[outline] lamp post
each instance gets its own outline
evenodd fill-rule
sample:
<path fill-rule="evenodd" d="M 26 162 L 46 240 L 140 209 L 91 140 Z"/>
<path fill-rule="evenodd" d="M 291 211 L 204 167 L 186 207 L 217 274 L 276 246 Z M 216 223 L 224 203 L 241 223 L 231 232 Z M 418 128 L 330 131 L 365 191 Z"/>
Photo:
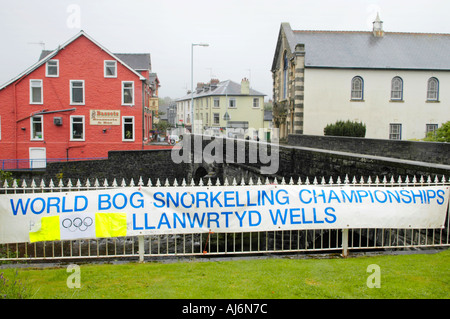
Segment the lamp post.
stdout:
<path fill-rule="evenodd" d="M 202 43 L 192 43 L 191 46 L 191 134 L 194 133 L 194 109 L 193 98 L 194 94 L 193 87 L 193 50 L 194 46 L 199 46 L 208 47 L 209 45 L 210 44 Z"/>

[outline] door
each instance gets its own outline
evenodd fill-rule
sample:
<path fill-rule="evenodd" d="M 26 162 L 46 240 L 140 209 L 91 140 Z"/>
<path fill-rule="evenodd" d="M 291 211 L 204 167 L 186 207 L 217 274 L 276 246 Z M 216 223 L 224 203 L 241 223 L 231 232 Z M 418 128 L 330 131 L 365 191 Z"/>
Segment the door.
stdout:
<path fill-rule="evenodd" d="M 46 148 L 29 148 L 29 153 L 30 169 L 45 168 L 46 166 Z"/>

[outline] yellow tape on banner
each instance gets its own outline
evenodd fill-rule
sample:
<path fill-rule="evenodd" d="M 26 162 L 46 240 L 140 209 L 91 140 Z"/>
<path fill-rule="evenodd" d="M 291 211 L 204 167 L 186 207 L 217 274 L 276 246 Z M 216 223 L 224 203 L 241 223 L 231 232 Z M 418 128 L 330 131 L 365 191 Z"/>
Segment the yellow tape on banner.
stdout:
<path fill-rule="evenodd" d="M 40 223 L 41 221 L 41 227 L 36 231 L 31 231 L 29 234 L 30 238 L 30 242 L 49 241 L 60 240 L 61 236 L 60 235 L 60 221 L 59 216 L 52 216 L 48 217 L 42 217 Z"/>
<path fill-rule="evenodd" d="M 126 236 L 127 222 L 126 213 L 96 213 L 95 217 L 96 237 L 117 237 Z"/>

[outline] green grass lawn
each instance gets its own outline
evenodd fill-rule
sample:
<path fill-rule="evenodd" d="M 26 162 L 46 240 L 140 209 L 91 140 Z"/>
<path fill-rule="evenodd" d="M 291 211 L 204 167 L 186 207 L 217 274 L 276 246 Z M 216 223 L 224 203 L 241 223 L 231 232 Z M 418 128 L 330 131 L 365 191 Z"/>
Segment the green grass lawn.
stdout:
<path fill-rule="evenodd" d="M 148 263 L 102 264 L 80 264 L 80 288 L 68 288 L 67 279 L 71 274 L 65 267 L 37 269 L 25 268 L 18 269 L 10 268 L 0 270 L 4 277 L 14 282 L 14 275 L 27 288 L 27 298 L 47 299 L 96 298 L 109 299 L 124 298 L 187 299 L 276 299 L 280 298 L 287 299 L 307 298 L 312 299 L 350 298 L 425 299 L 433 298 L 446 299 L 450 298 L 450 250 L 428 254 L 362 256 L 344 259 L 340 258 L 318 259 L 290 259 L 284 258 L 252 259 L 228 261 L 185 261 L 170 263 L 152 262 Z M 367 284 L 368 278 L 375 273 L 367 271 L 369 265 L 379 265 L 380 288 L 369 288 Z M 0 282 L 0 298 L 7 285 Z"/>

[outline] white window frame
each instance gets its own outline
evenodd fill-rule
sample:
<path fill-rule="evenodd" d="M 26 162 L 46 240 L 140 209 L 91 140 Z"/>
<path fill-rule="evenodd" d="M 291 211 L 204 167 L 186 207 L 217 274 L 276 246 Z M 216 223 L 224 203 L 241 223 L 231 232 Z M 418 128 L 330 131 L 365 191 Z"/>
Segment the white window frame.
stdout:
<path fill-rule="evenodd" d="M 260 99 L 258 98 L 253 98 L 253 108 L 260 108 Z"/>
<path fill-rule="evenodd" d="M 85 105 L 85 81 L 83 80 L 70 80 L 70 105 Z M 73 99 L 73 83 L 75 83 L 76 82 L 81 82 L 82 84 L 83 102 L 74 102 Z"/>
<path fill-rule="evenodd" d="M 30 117 L 30 140 L 33 141 L 43 141 L 44 139 L 44 128 L 43 115 L 37 115 Z M 41 128 L 41 137 L 35 137 L 36 134 L 34 126 L 34 121 L 32 120 L 36 118 L 40 118 Z"/>
<path fill-rule="evenodd" d="M 83 115 L 71 115 L 70 118 L 70 141 L 85 141 L 85 133 L 86 135 L 85 128 L 85 116 Z M 73 130 L 74 118 L 82 118 L 82 123 L 81 121 L 83 133 L 82 134 L 82 138 L 74 138 L 73 135 Z M 78 122 L 77 122 L 75 123 L 80 123 Z"/>
<path fill-rule="evenodd" d="M 117 78 L 117 61 L 115 60 L 104 60 L 104 77 L 107 78 Z M 114 71 L 115 71 L 113 75 L 111 75 L 107 74 L 107 63 L 114 63 Z"/>
<path fill-rule="evenodd" d="M 134 104 L 134 82 L 132 81 L 122 81 L 122 93 L 121 91 L 122 99 L 122 105 L 133 106 Z M 130 82 L 132 85 L 131 90 L 132 88 L 132 95 L 131 93 L 132 101 L 131 103 L 125 103 L 124 100 L 125 84 L 129 84 Z"/>
<path fill-rule="evenodd" d="M 236 98 L 229 98 L 228 105 L 229 108 L 237 108 Z M 234 104 L 233 106 L 230 104 Z M 233 102 L 235 103 L 232 103 Z"/>
<path fill-rule="evenodd" d="M 364 99 L 364 81 L 362 77 L 360 76 L 356 76 L 352 78 L 351 83 L 351 100 L 354 101 L 363 101 Z M 356 81 L 360 82 L 360 88 L 356 87 L 355 85 Z"/>
<path fill-rule="evenodd" d="M 46 77 L 59 77 L 59 60 L 57 59 L 52 59 L 46 62 Z M 48 70 L 49 68 L 49 62 L 56 62 L 56 74 L 49 74 Z"/>
<path fill-rule="evenodd" d="M 213 107 L 216 108 L 220 108 L 220 98 L 214 98 Z M 217 101 L 217 106 L 216 104 Z"/>
<path fill-rule="evenodd" d="M 133 116 L 122 116 L 122 141 L 125 142 L 134 142 L 135 140 L 135 136 L 136 132 L 135 127 L 135 117 Z M 126 138 L 125 133 L 125 124 L 131 124 L 127 122 L 124 121 L 127 119 L 132 119 L 132 122 L 131 122 L 133 129 L 132 128 L 133 135 L 132 139 Z"/>
<path fill-rule="evenodd" d="M 401 77 L 397 76 L 393 78 L 391 82 L 391 100 L 394 101 L 403 101 L 403 80 Z"/>
<path fill-rule="evenodd" d="M 402 124 L 400 123 L 390 123 L 389 126 L 389 139 L 392 140 L 401 140 L 402 138 Z M 393 130 L 395 129 L 396 131 Z"/>
<path fill-rule="evenodd" d="M 39 105 L 43 104 L 43 81 L 40 79 L 30 79 L 30 104 L 39 104 Z M 40 102 L 33 102 L 33 88 L 35 87 L 39 87 L 40 89 Z M 33 83 L 39 83 L 39 86 L 34 86 Z"/>
<path fill-rule="evenodd" d="M 435 77 L 430 77 L 427 81 L 427 101 L 431 101 L 435 102 L 439 101 L 439 80 Z M 434 82 L 436 86 L 432 91 L 430 87 L 431 82 Z M 434 96 L 431 96 L 432 95 Z"/>

